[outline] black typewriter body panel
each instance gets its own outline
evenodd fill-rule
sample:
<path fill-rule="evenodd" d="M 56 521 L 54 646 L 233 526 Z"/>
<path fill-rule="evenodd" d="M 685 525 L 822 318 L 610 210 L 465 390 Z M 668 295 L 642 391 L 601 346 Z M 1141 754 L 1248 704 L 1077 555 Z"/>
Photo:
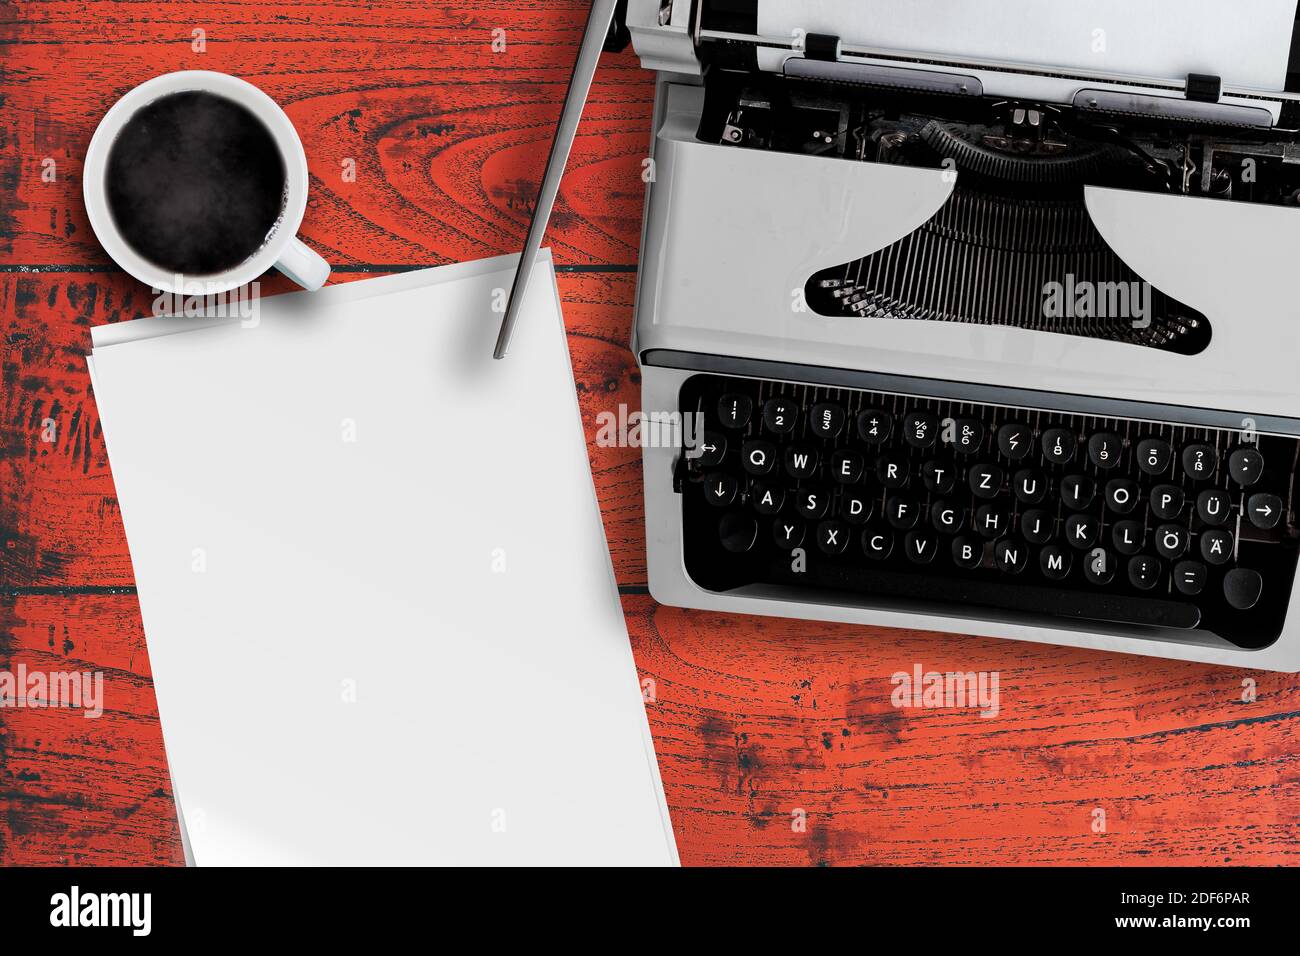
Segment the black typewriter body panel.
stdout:
<path fill-rule="evenodd" d="M 1295 482 L 1300 438 L 1255 432 L 1248 417 L 1236 428 L 1192 424 L 1199 416 L 1127 417 L 1053 410 L 1049 395 L 1034 407 L 923 394 L 924 390 L 889 391 L 700 372 L 682 383 L 679 409 L 687 426 L 673 486 L 681 496 L 683 559 L 688 576 L 703 589 L 724 593 L 761 585 L 766 593 L 808 603 L 835 601 L 939 615 L 967 616 L 1158 637 L 1212 635 L 1241 648 L 1267 648 L 1283 632 L 1300 545 Z"/>

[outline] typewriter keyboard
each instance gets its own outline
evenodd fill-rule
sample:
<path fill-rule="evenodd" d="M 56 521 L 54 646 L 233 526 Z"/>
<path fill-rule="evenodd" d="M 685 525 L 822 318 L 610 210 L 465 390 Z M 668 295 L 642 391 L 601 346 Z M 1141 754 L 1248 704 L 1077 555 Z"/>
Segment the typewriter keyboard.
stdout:
<path fill-rule="evenodd" d="M 849 592 L 864 604 L 936 612 L 995 610 L 997 619 L 1106 628 L 1106 624 L 1210 632 L 1240 647 L 1263 647 L 1277 640 L 1289 603 L 1300 537 L 1295 524 L 1295 478 L 1300 442 L 1294 438 L 1166 422 L 1104 417 L 869 391 L 699 374 L 682 385 L 681 408 L 687 422 L 702 421 L 699 440 L 679 458 L 674 487 L 683 495 L 684 561 L 697 585 L 718 592 L 762 584 L 809 603 Z"/>

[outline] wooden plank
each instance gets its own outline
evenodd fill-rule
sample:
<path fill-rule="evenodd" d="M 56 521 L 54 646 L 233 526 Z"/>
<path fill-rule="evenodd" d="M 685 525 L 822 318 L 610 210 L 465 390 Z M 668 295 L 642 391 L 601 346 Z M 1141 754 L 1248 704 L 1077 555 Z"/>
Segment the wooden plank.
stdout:
<path fill-rule="evenodd" d="M 654 681 L 648 711 L 683 861 L 689 864 L 927 863 L 1294 864 L 1299 853 L 1294 830 L 1300 803 L 1297 733 L 1300 728 L 1300 690 L 1291 676 L 1253 673 L 1258 699 L 1242 702 L 1242 671 L 989 640 L 700 613 L 661 607 L 643 595 L 624 597 L 641 679 Z M 97 720 L 52 710 L 5 710 L 1 764 L 0 862 L 176 862 L 178 850 L 144 643 L 133 595 L 22 596 L 2 603 L 4 669 L 99 670 L 105 674 L 105 716 Z M 917 663 L 928 669 L 999 670 L 1002 707 L 996 720 L 963 709 L 897 710 L 890 704 L 891 676 Z M 1106 812 L 1106 832 L 1091 829 L 1098 808 Z M 795 810 L 805 811 L 806 830 L 792 828 Z"/>
<path fill-rule="evenodd" d="M 1300 813 L 1300 688 L 1295 677 L 988 639 L 685 611 L 656 605 L 649 597 L 627 595 L 624 601 L 641 678 L 655 682 L 648 711 L 683 861 L 696 864 L 1128 864 L 1132 865 L 1295 864 L 1300 854 L 1295 821 Z M 990 719 L 969 708 L 897 709 L 891 701 L 893 675 L 920 664 L 924 671 L 997 671 L 1001 709 Z M 1257 700 L 1243 701 L 1245 679 L 1255 681 Z M 1096 810 L 1105 812 L 1105 832 L 1093 832 Z M 806 816 L 802 833 L 793 824 L 800 809 Z"/>
<path fill-rule="evenodd" d="M 5 328 L 0 355 L 0 573 L 0 587 L 130 586 L 134 580 L 98 416 L 84 363 L 91 326 L 129 318 L 152 305 L 148 291 L 122 273 L 0 273 L 0 310 Z M 639 407 L 639 377 L 628 348 L 634 276 L 622 273 L 561 273 L 559 279 L 583 423 L 588 435 L 594 478 L 606 518 L 607 535 L 621 584 L 644 583 L 644 528 L 640 510 L 640 457 L 637 449 L 601 448 L 595 444 L 597 414 L 622 404 Z M 267 291 L 287 290 L 290 284 L 272 276 Z"/>
<path fill-rule="evenodd" d="M 586 4 L 533 1 L 437 5 L 388 3 L 381 13 L 346 3 L 276 5 L 277 14 L 246 5 L 210 3 L 15 3 L 19 15 L 0 27 L 6 50 L 4 108 L 9 134 L 0 138 L 0 171 L 11 185 L 0 197 L 0 262 L 32 264 L 105 263 L 81 206 L 81 161 L 98 119 L 125 91 L 156 74 L 185 68 L 231 72 L 255 83 L 283 105 L 302 137 L 313 181 L 302 235 L 332 263 L 438 264 L 514 252 L 521 247 L 585 17 Z M 627 53 L 604 57 L 548 233 L 559 263 L 635 263 L 644 193 L 640 170 L 648 149 L 652 77 Z M 205 52 L 191 50 L 191 30 L 207 30 Z M 504 48 L 493 52 L 493 32 L 504 31 Z M 55 181 L 43 179 L 47 159 L 54 162 Z"/>
<path fill-rule="evenodd" d="M 103 716 L 88 718 L 74 709 L 8 708 L 0 712 L 0 863 L 7 865 L 125 865 L 181 863 L 182 856 L 168 772 L 136 599 L 130 595 L 0 597 L 0 669 L 15 674 L 21 665 L 30 672 L 100 672 L 103 680 Z"/>

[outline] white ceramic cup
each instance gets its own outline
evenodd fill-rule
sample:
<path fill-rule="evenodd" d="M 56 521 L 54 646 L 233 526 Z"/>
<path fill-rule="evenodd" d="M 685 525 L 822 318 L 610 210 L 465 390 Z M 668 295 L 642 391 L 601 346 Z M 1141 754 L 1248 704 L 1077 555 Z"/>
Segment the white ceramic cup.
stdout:
<path fill-rule="evenodd" d="M 110 108 L 95 131 L 86 154 L 83 175 L 83 195 L 93 232 L 107 253 L 128 274 L 158 290 L 184 294 L 193 282 L 200 283 L 205 294 L 221 294 L 254 280 L 272 266 L 309 291 L 322 287 L 331 269 L 326 261 L 295 237 L 307 206 L 308 170 L 305 154 L 296 130 L 280 106 L 261 90 L 240 78 L 213 71 L 179 71 L 155 77 L 129 91 Z M 205 91 L 232 100 L 249 110 L 271 133 L 283 159 L 286 176 L 286 197 L 282 214 L 257 252 L 236 267 L 214 274 L 181 277 L 184 288 L 177 288 L 177 276 L 141 256 L 122 237 L 109 210 L 105 174 L 109 152 L 118 134 L 138 109 L 164 96 L 183 91 Z"/>

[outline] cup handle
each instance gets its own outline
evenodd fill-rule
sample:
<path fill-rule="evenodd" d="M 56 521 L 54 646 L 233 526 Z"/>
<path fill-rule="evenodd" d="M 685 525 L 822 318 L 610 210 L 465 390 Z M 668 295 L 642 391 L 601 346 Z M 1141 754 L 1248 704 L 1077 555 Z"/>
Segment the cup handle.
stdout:
<path fill-rule="evenodd" d="M 295 236 L 285 248 L 280 258 L 274 265 L 277 270 L 308 291 L 315 291 L 323 286 L 330 274 L 330 266 L 323 258 L 303 243 Z"/>

